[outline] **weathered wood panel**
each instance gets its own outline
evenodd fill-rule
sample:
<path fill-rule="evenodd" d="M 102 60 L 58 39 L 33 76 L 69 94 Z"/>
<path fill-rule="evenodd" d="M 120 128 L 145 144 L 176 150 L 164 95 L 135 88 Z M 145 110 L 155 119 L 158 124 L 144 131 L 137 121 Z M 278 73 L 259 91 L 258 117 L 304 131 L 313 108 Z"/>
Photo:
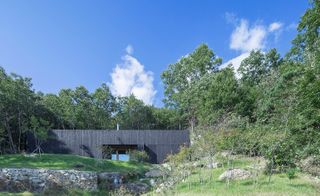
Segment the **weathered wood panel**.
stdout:
<path fill-rule="evenodd" d="M 169 153 L 177 153 L 181 145 L 189 145 L 190 142 L 189 137 L 189 131 L 185 130 L 110 130 L 52 130 L 51 132 L 52 138 L 42 145 L 45 152 L 56 153 L 68 153 L 91 157 L 102 158 L 102 151 L 101 147 L 104 145 L 137 145 L 145 149 L 151 158 L 151 162 L 156 163 L 162 162 Z M 30 151 L 33 145 L 30 138 L 28 144 Z"/>

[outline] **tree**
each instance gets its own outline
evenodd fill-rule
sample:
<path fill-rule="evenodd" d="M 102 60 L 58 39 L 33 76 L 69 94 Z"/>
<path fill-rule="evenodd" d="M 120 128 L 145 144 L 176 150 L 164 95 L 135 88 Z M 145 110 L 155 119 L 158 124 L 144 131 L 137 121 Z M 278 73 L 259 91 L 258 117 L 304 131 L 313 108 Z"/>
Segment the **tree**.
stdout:
<path fill-rule="evenodd" d="M 5 73 L 4 69 L 0 67 L 0 125 L 4 138 L 1 145 L 5 150 L 14 153 L 20 152 L 22 150 L 24 141 L 24 135 L 28 128 L 28 120 L 31 114 L 32 114 L 32 110 L 35 104 L 36 97 L 35 93 L 31 89 L 32 85 L 31 83 L 31 79 L 22 77 L 15 74 L 9 75 Z"/>
<path fill-rule="evenodd" d="M 239 94 L 241 98 L 241 101 L 237 107 L 237 112 L 242 116 L 248 116 L 251 122 L 255 122 L 257 119 L 257 115 L 256 113 L 258 101 L 263 99 L 261 96 L 264 94 L 265 90 L 264 88 L 260 88 L 261 82 L 266 80 L 265 79 L 270 77 L 270 75 L 278 71 L 279 66 L 284 62 L 280 57 L 280 56 L 275 49 L 271 49 L 268 53 L 263 53 L 260 51 L 251 51 L 250 56 L 243 60 L 238 70 L 241 76 L 239 90 Z"/>
<path fill-rule="evenodd" d="M 65 108 L 62 99 L 58 95 L 52 94 L 46 94 L 48 95 L 44 95 L 41 100 L 43 105 L 51 112 L 53 116 L 51 120 L 52 123 L 54 128 L 63 129 L 65 129 L 69 127 L 69 125 L 67 121 L 64 117 L 65 113 Z"/>
<path fill-rule="evenodd" d="M 100 129 L 103 129 L 110 128 L 114 127 L 114 123 L 112 119 L 112 116 L 115 111 L 116 107 L 116 103 L 115 97 L 111 94 L 110 90 L 106 84 L 102 84 L 101 87 L 97 88 L 93 94 L 92 95 L 94 111 L 95 121 L 95 126 Z"/>
<path fill-rule="evenodd" d="M 140 100 L 136 99 L 134 95 L 133 94 L 128 97 L 126 97 L 120 98 L 118 106 L 118 111 L 116 117 L 117 120 L 121 127 L 125 129 L 149 129 L 154 122 L 154 120 L 151 109 L 150 107 L 144 105 L 144 103 Z"/>
<path fill-rule="evenodd" d="M 248 83 L 252 85 L 258 84 L 263 78 L 269 74 L 271 70 L 277 68 L 281 63 L 280 55 L 277 53 L 276 49 L 271 49 L 268 53 L 264 54 L 259 50 L 257 51 L 252 51 L 248 57 L 242 61 L 238 70 L 241 76 L 241 81 L 244 82 Z"/>
<path fill-rule="evenodd" d="M 201 125 L 210 126 L 217 123 L 221 117 L 228 113 L 232 113 L 239 101 L 238 92 L 238 83 L 236 79 L 232 68 L 226 68 L 214 73 L 210 73 L 203 76 L 199 82 L 195 84 L 195 88 L 193 88 L 193 94 L 197 95 L 194 103 L 193 103 L 196 107 L 196 113 Z"/>
<path fill-rule="evenodd" d="M 42 118 L 31 116 L 30 123 L 30 127 L 32 131 L 35 141 L 36 149 L 32 152 L 37 152 L 40 154 L 43 152 L 41 148 L 42 143 L 48 138 L 48 131 L 49 131 L 51 127 L 50 123 Z"/>
<path fill-rule="evenodd" d="M 63 128 L 69 129 L 73 129 L 77 128 L 77 119 L 75 114 L 76 112 L 75 102 L 73 98 L 73 91 L 70 89 L 61 89 L 58 95 L 60 100 L 60 102 L 62 109 L 62 117 L 64 124 Z"/>
<path fill-rule="evenodd" d="M 174 108 L 182 111 L 186 115 L 189 120 L 192 131 L 196 122 L 195 107 L 191 101 L 194 96 L 191 92 L 196 82 L 198 82 L 205 74 L 215 72 L 218 68 L 222 61 L 221 59 L 216 57 L 212 50 L 208 48 L 208 46 L 202 43 L 195 51 L 186 56 L 182 57 L 178 62 L 174 64 L 170 64 L 167 70 L 162 73 L 161 77 L 165 87 L 165 93 L 166 97 L 164 101 L 168 107 Z"/>

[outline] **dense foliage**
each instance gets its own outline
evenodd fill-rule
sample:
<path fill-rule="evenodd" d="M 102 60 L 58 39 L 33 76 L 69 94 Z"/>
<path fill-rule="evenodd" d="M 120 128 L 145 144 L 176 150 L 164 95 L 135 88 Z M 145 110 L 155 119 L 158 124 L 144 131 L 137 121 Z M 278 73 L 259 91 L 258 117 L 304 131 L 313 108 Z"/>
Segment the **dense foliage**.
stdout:
<path fill-rule="evenodd" d="M 290 51 L 282 58 L 275 48 L 266 52 L 257 50 L 252 51 L 249 57 L 243 60 L 238 70 L 233 70 L 232 66 L 222 69 L 214 68 L 221 62 L 207 46 L 202 44 L 193 52 L 169 67 L 162 75 L 165 86 L 166 101 L 172 107 L 179 111 L 183 111 L 189 120 L 191 128 L 196 127 L 193 132 L 194 143 L 185 159 L 191 156 L 195 159 L 199 156 L 212 156 L 212 154 L 223 150 L 250 155 L 262 155 L 268 160 L 271 167 L 294 167 L 298 160 L 311 155 L 320 156 L 320 21 L 320 1 L 313 1 L 310 7 L 302 17 L 298 27 L 298 36 L 292 41 L 293 45 Z"/>
<path fill-rule="evenodd" d="M 185 123 L 175 110 L 164 108 L 157 108 L 153 106 L 146 105 L 132 95 L 128 97 L 114 97 L 111 93 L 107 85 L 103 84 L 92 93 L 82 86 L 72 89 L 63 89 L 57 94 L 50 94 L 36 93 L 32 88 L 31 79 L 22 77 L 15 74 L 7 74 L 4 69 L 0 67 L 0 153 L 17 153 L 23 151 L 25 148 L 27 132 L 31 132 L 36 136 L 37 150 L 41 151 L 40 146 L 43 141 L 47 138 L 48 130 L 52 128 L 55 129 L 116 129 L 118 123 L 121 129 L 180 129 L 185 128 Z"/>

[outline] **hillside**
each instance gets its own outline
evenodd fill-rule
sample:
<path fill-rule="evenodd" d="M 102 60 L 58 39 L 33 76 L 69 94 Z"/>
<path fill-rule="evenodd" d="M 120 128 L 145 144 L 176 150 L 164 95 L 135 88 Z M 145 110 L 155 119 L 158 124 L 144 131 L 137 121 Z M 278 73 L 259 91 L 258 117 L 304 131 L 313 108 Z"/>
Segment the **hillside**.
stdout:
<path fill-rule="evenodd" d="M 84 171 L 110 172 L 133 172 L 142 173 L 150 167 L 149 164 L 133 162 L 116 161 L 108 160 L 103 159 L 99 160 L 93 158 L 85 157 L 74 155 L 50 154 L 35 155 L 29 156 L 31 155 L 14 154 L 16 155 L 4 155 L 0 156 L 0 168 L 34 168 L 57 169 L 64 169 L 62 170 L 72 169 Z"/>
<path fill-rule="evenodd" d="M 243 180 L 230 180 L 229 183 L 218 179 L 220 175 L 229 168 L 227 161 L 223 162 L 223 166 L 215 169 L 203 168 L 195 168 L 192 172 L 192 174 L 182 181 L 178 183 L 170 190 L 165 193 L 169 195 L 188 196 L 199 195 L 203 196 L 216 195 L 226 196 L 230 195 L 266 195 L 270 196 L 277 195 L 290 196 L 294 195 L 298 196 L 309 195 L 320 195 L 320 180 L 309 175 L 298 171 L 295 173 L 293 179 L 289 179 L 287 173 L 281 173 L 273 174 L 269 183 L 269 176 L 264 173 L 261 165 L 265 164 L 261 159 L 244 157 L 242 156 L 236 156 L 231 163 L 231 168 L 241 168 L 257 174 L 258 176 Z M 256 170 L 254 166 L 261 169 Z"/>

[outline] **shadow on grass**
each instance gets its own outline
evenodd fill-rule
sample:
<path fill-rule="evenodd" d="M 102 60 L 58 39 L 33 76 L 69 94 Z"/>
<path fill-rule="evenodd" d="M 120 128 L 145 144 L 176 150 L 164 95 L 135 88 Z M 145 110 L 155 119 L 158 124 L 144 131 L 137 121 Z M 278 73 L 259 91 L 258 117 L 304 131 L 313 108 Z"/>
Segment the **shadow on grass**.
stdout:
<path fill-rule="evenodd" d="M 252 181 L 244 181 L 246 182 L 241 182 L 240 185 L 246 186 L 250 186 L 254 184 L 254 182 Z"/>
<path fill-rule="evenodd" d="M 261 186 L 269 186 L 274 184 L 274 182 L 273 181 L 267 182 L 269 181 L 265 181 L 257 183 Z"/>
<path fill-rule="evenodd" d="M 288 184 L 289 186 L 295 188 L 299 189 L 306 188 L 313 188 L 313 186 L 309 184 L 300 183 L 298 184 Z"/>

